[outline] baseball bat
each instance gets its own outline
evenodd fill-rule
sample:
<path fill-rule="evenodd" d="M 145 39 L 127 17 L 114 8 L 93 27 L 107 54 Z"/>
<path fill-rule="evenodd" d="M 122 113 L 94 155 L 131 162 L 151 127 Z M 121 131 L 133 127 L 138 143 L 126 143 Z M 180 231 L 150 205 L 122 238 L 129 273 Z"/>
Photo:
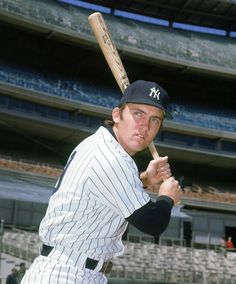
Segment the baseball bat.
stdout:
<path fill-rule="evenodd" d="M 130 85 L 129 80 L 122 62 L 116 47 L 112 39 L 109 31 L 105 21 L 101 13 L 97 12 L 91 14 L 88 18 L 89 23 L 92 29 L 97 41 L 115 79 L 123 95 L 125 89 Z M 153 142 L 150 142 L 149 149 L 154 159 L 160 157 Z"/>

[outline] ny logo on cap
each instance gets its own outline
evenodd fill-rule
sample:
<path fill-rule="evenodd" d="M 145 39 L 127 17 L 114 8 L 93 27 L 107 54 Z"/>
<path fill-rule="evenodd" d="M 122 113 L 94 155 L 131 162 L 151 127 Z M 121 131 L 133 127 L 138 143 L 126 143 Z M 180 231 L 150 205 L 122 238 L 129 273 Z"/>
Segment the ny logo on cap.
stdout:
<path fill-rule="evenodd" d="M 159 99 L 160 93 L 159 89 L 157 89 L 154 87 L 149 90 L 151 91 L 149 95 L 149 96 L 157 99 L 158 101 Z"/>

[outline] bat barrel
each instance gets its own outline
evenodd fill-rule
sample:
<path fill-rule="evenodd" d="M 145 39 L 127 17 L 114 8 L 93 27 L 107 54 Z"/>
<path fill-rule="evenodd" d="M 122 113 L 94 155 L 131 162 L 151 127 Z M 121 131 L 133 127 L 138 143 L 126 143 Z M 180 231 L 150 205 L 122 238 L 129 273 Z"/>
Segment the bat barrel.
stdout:
<path fill-rule="evenodd" d="M 111 36 L 109 32 L 108 28 L 102 15 L 99 11 L 91 14 L 88 18 L 89 23 L 93 31 L 99 45 L 114 77 L 122 93 L 124 93 L 125 89 L 130 85 L 129 80 L 122 62 L 116 47 L 112 40 Z M 159 155 L 153 142 L 149 145 L 149 149 L 154 159 L 158 158 Z"/>

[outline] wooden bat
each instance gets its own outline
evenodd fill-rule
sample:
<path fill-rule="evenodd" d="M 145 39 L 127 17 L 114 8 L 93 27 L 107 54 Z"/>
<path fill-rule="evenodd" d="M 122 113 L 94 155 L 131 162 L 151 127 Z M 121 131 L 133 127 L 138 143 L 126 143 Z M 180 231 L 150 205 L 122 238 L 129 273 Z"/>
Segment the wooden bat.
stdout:
<path fill-rule="evenodd" d="M 101 13 L 97 12 L 91 14 L 88 18 L 89 23 L 93 31 L 99 45 L 108 64 L 119 87 L 123 94 L 125 90 L 129 85 L 129 80 L 122 62 L 116 47 L 111 37 L 110 33 L 103 17 Z M 154 159 L 160 157 L 153 142 L 149 145 L 149 149 Z"/>

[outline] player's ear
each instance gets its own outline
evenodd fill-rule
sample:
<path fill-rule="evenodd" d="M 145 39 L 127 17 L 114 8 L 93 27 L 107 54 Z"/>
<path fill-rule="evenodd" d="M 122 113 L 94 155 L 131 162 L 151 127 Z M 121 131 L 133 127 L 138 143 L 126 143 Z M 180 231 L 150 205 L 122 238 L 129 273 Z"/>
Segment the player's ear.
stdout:
<path fill-rule="evenodd" d="M 120 119 L 120 108 L 117 107 L 113 109 L 112 112 L 112 116 L 114 123 L 118 123 Z"/>

